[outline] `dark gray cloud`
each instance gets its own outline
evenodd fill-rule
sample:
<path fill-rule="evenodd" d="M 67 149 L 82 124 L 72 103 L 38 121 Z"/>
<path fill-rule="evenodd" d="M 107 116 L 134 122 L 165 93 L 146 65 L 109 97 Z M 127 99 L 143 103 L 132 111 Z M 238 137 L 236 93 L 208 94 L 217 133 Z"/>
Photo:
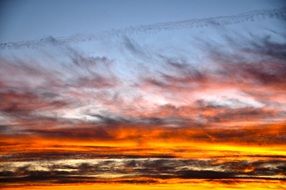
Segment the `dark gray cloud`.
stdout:
<path fill-rule="evenodd" d="M 0 174 L 2 183 L 9 182 L 16 182 L 16 179 L 24 182 L 51 181 L 58 183 L 64 179 L 70 182 L 82 181 L 95 181 L 101 179 L 107 178 L 108 175 L 118 175 L 118 180 L 124 180 L 124 176 L 134 177 L 140 179 L 140 177 L 145 177 L 153 179 L 168 179 L 172 178 L 181 179 L 258 179 L 270 180 L 277 179 L 286 179 L 286 173 L 285 169 L 286 163 L 284 160 L 265 160 L 249 161 L 245 160 L 235 161 L 226 161 L 222 162 L 215 159 L 204 160 L 200 160 L 168 158 L 141 158 L 135 159 L 130 158 L 126 159 L 102 159 L 92 160 L 84 159 L 75 164 L 67 160 L 60 162 L 47 161 L 41 162 L 32 162 L 20 165 L 21 166 L 9 166 L 4 163 L 2 165 Z M 90 177 L 91 174 L 95 177 Z M 44 170 L 39 168 L 45 168 Z"/>

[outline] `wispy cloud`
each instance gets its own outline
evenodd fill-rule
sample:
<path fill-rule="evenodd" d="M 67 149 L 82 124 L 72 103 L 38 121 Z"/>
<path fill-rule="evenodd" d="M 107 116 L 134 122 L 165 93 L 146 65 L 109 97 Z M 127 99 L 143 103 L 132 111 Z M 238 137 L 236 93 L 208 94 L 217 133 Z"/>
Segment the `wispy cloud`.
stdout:
<path fill-rule="evenodd" d="M 57 182 L 105 181 L 110 178 L 123 182 L 133 178 L 145 183 L 156 182 L 167 179 L 249 179 L 278 180 L 285 179 L 285 162 L 286 102 L 285 98 L 286 88 L 286 77 L 285 35 L 280 42 L 268 36 L 244 38 L 240 36 L 238 40 L 227 35 L 222 35 L 227 45 L 221 48 L 209 39 L 199 40 L 196 48 L 202 52 L 203 59 L 197 61 L 180 55 L 172 56 L 149 49 L 129 36 L 127 31 L 122 39 L 118 41 L 121 53 L 128 53 L 132 58 L 127 56 L 126 63 L 109 55 L 91 55 L 65 43 L 58 39 L 50 38 L 45 41 L 58 52 L 53 55 L 46 56 L 45 49 L 36 49 L 41 61 L 37 59 L 27 59 L 27 55 L 20 54 L 12 58 L 2 53 L 0 60 L 0 148 L 1 154 L 0 179 L 2 183 L 19 181 L 24 182 L 38 181 Z M 281 9 L 277 11 L 256 12 L 243 16 L 243 20 L 272 15 L 284 19 Z M 231 17 L 188 22 L 185 24 L 201 24 L 218 25 L 226 23 Z M 136 70 L 139 64 L 143 69 L 129 73 L 121 71 L 129 66 Z M 18 44 L 5 44 L 10 47 L 22 46 Z M 22 42 L 25 47 L 31 42 Z M 175 27 L 179 27 L 184 23 L 178 23 Z M 170 27 L 166 24 L 157 27 Z M 236 23 L 240 18 L 233 18 Z M 143 27 L 144 32 L 149 28 Z"/>

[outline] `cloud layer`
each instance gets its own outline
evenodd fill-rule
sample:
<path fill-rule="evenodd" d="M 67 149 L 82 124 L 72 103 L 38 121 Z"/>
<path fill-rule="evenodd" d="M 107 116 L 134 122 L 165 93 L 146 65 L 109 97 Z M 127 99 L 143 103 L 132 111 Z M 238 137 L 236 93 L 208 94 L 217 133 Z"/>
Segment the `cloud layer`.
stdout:
<path fill-rule="evenodd" d="M 191 179 L 224 180 L 252 179 L 257 180 L 285 180 L 286 138 L 286 55 L 285 34 L 271 31 L 268 35 L 222 35 L 223 43 L 219 43 L 210 39 L 193 38 L 195 46 L 191 48 L 194 52 L 199 51 L 198 58 L 191 59 L 196 54 L 192 52 L 190 57 L 185 56 L 175 42 L 168 46 L 160 45 L 161 51 L 149 45 L 147 40 L 142 43 L 134 36 L 125 34 L 122 38 L 115 40 L 116 48 L 109 44 L 98 49 L 106 49 L 111 53 L 91 54 L 76 46 L 68 45 L 54 38 L 46 39 L 49 45 L 26 52 L 22 50 L 11 50 L 1 53 L 0 60 L 0 183 L 33 182 L 42 181 L 50 183 L 75 182 L 105 182 L 112 180 L 123 183 L 135 180 L 142 183 L 157 183 L 174 179 L 187 180 Z M 173 53 L 167 54 L 169 47 Z"/>

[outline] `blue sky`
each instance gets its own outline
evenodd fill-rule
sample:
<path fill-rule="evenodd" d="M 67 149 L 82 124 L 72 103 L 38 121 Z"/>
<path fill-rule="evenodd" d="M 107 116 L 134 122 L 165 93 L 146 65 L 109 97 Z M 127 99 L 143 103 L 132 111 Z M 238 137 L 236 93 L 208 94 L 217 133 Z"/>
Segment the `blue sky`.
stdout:
<path fill-rule="evenodd" d="M 49 36 L 68 36 L 76 34 L 88 34 L 100 31 L 131 26 L 143 25 L 161 22 L 177 21 L 196 18 L 202 18 L 232 15 L 252 10 L 261 9 L 268 9 L 283 7 L 283 1 L 275 0 L 271 1 L 267 0 L 218 0 L 214 1 L 200 0 L 194 0 L 190 1 L 186 0 L 148 0 L 144 1 L 132 0 L 124 0 L 120 1 L 114 0 L 87 0 L 83 1 L 77 0 L 59 0 L 61 1 L 53 0 L 46 1 L 30 0 L 13 0 L 9 1 L 1 1 L 0 37 L 0 41 L 5 42 L 27 40 L 33 40 Z"/>

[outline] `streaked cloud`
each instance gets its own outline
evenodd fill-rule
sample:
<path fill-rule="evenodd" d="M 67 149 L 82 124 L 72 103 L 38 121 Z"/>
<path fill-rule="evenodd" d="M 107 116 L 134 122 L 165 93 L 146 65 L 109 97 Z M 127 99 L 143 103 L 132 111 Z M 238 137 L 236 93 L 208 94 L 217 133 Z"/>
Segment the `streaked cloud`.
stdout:
<path fill-rule="evenodd" d="M 211 39 L 193 38 L 194 46 L 190 49 L 201 52 L 197 59 L 178 53 L 181 47 L 160 46 L 162 51 L 140 42 L 136 36 L 129 33 L 142 30 L 144 34 L 149 30 L 147 26 L 128 30 L 113 39 L 117 45 L 109 44 L 106 53 L 101 55 L 94 54 L 56 38 L 51 37 L 39 42 L 30 42 L 1 44 L 1 48 L 7 51 L 0 56 L 0 182 L 4 184 L 39 182 L 56 183 L 65 183 L 92 182 L 105 183 L 109 180 L 120 183 L 129 183 L 133 180 L 139 183 L 165 183 L 169 180 L 185 181 L 194 179 L 229 181 L 244 180 L 279 181 L 285 180 L 286 135 L 286 77 L 285 35 L 271 30 L 269 35 L 233 35 L 218 28 L 223 43 L 219 44 Z M 231 18 L 223 18 L 185 22 L 186 28 L 199 24 L 214 26 L 228 25 Z M 281 10 L 266 12 L 255 12 L 241 19 L 257 19 L 262 16 L 284 19 Z M 182 27 L 184 23 L 165 24 L 150 26 L 150 30 L 160 27 L 163 31 Z M 15 47 L 29 47 L 34 45 L 38 47 L 27 52 L 8 49 Z M 168 48 L 175 48 L 174 54 L 166 53 Z M 235 17 L 233 23 L 240 21 Z M 95 40 L 91 38 L 88 42 Z"/>

